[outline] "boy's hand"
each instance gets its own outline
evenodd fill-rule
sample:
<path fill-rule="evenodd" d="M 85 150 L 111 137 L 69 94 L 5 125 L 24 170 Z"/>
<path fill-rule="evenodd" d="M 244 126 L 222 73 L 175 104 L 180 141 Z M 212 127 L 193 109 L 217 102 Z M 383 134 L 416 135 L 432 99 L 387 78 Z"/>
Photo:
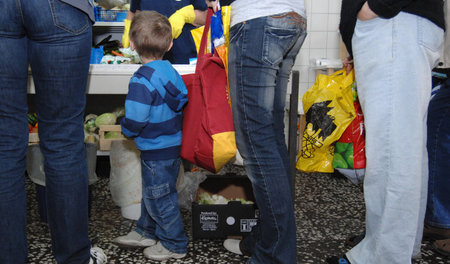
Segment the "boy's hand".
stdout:
<path fill-rule="evenodd" d="M 172 28 L 172 34 L 174 39 L 178 38 L 182 31 L 185 24 L 186 23 L 188 23 L 193 24 L 195 19 L 195 14 L 193 5 L 188 5 L 178 10 L 168 18 Z"/>

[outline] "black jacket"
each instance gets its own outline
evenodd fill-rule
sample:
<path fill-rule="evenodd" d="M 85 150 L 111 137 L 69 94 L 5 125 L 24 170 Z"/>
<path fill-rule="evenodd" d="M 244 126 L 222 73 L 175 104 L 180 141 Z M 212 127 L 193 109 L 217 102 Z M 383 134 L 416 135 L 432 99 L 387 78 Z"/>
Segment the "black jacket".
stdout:
<path fill-rule="evenodd" d="M 358 12 L 366 1 L 368 1 L 369 6 L 378 16 L 385 18 L 391 18 L 396 16 L 401 11 L 414 14 L 428 19 L 443 29 L 445 29 L 444 13 L 443 8 L 444 0 L 342 0 L 341 17 L 339 28 L 342 37 L 348 52 L 352 55 L 351 41 L 353 34 Z"/>

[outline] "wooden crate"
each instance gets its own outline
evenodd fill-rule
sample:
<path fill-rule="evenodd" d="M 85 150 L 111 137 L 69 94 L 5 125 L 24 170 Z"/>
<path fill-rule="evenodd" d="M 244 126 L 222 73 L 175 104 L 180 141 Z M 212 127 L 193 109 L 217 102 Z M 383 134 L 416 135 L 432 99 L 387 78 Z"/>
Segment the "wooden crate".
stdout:
<path fill-rule="evenodd" d="M 110 150 L 111 146 L 111 142 L 117 140 L 125 140 L 128 138 L 122 137 L 124 138 L 110 139 L 105 139 L 105 133 L 110 131 L 114 131 L 121 132 L 121 126 L 119 125 L 101 125 L 99 128 L 99 150 L 103 151 L 107 151 Z"/>

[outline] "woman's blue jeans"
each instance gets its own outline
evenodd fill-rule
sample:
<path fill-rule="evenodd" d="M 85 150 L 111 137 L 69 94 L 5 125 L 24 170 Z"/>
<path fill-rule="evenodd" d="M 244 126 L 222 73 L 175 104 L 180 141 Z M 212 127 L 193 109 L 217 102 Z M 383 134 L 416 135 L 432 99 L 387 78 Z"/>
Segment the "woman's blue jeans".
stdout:
<path fill-rule="evenodd" d="M 450 78 L 442 85 L 440 89 L 430 102 L 428 110 L 428 122 L 427 120 L 428 129 L 427 146 L 429 158 L 429 172 L 428 195 L 427 208 L 425 222 L 430 225 L 441 228 L 450 228 L 450 138 Z"/>
<path fill-rule="evenodd" d="M 27 88 L 28 68 L 31 67 L 36 91 L 35 104 L 38 119 L 40 146 L 44 159 L 44 170 L 46 177 L 46 190 L 49 228 L 51 233 L 53 253 L 58 263 L 88 263 L 90 255 L 90 242 L 88 238 L 88 186 L 87 167 L 85 157 L 83 124 L 86 86 L 87 82 L 92 38 L 92 23 L 84 12 L 57 0 L 2 0 L 0 6 L 0 49 L 2 53 L 0 57 L 0 235 L 0 263 L 25 263 L 27 259 L 26 212 L 27 203 L 25 186 L 26 153 L 28 144 L 27 99 Z"/>
<path fill-rule="evenodd" d="M 245 248 L 253 255 L 247 263 L 296 263 L 296 231 L 293 202 L 291 194 L 291 171 L 284 133 L 284 119 L 286 96 L 288 81 L 295 59 L 306 36 L 306 21 L 299 15 L 293 12 L 266 17 L 257 18 L 234 25 L 230 30 L 229 63 L 229 75 L 230 89 L 237 144 L 239 151 L 243 158 L 246 171 L 252 183 L 254 193 L 259 212 L 258 232 L 253 232 L 244 240 Z"/>
<path fill-rule="evenodd" d="M 160 241 L 165 248 L 172 252 L 182 254 L 186 253 L 188 240 L 185 234 L 178 203 L 178 196 L 176 188 L 176 184 L 181 160 L 180 158 L 165 160 L 142 160 L 142 192 L 141 215 L 137 223 L 136 231 L 143 236 Z"/>

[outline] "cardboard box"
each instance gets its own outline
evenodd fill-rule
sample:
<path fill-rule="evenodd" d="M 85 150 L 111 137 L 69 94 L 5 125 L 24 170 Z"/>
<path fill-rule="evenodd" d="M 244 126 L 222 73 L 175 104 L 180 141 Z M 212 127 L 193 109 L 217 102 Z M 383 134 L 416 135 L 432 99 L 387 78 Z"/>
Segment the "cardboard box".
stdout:
<path fill-rule="evenodd" d="M 242 237 L 248 235 L 257 222 L 257 209 L 255 204 L 243 204 L 239 201 L 231 201 L 226 204 L 199 204 L 198 202 L 193 202 L 192 207 L 192 230 L 194 239 L 205 238 L 225 238 L 231 236 L 238 236 Z M 246 176 L 238 176 L 234 174 L 227 174 L 225 175 L 209 175 L 207 179 L 201 183 L 197 192 L 197 196 L 196 201 L 198 200 L 198 195 L 203 192 L 207 192 L 212 195 L 217 194 L 221 195 L 228 199 L 242 198 L 248 201 L 254 201 L 252 189 L 250 181 Z"/>

